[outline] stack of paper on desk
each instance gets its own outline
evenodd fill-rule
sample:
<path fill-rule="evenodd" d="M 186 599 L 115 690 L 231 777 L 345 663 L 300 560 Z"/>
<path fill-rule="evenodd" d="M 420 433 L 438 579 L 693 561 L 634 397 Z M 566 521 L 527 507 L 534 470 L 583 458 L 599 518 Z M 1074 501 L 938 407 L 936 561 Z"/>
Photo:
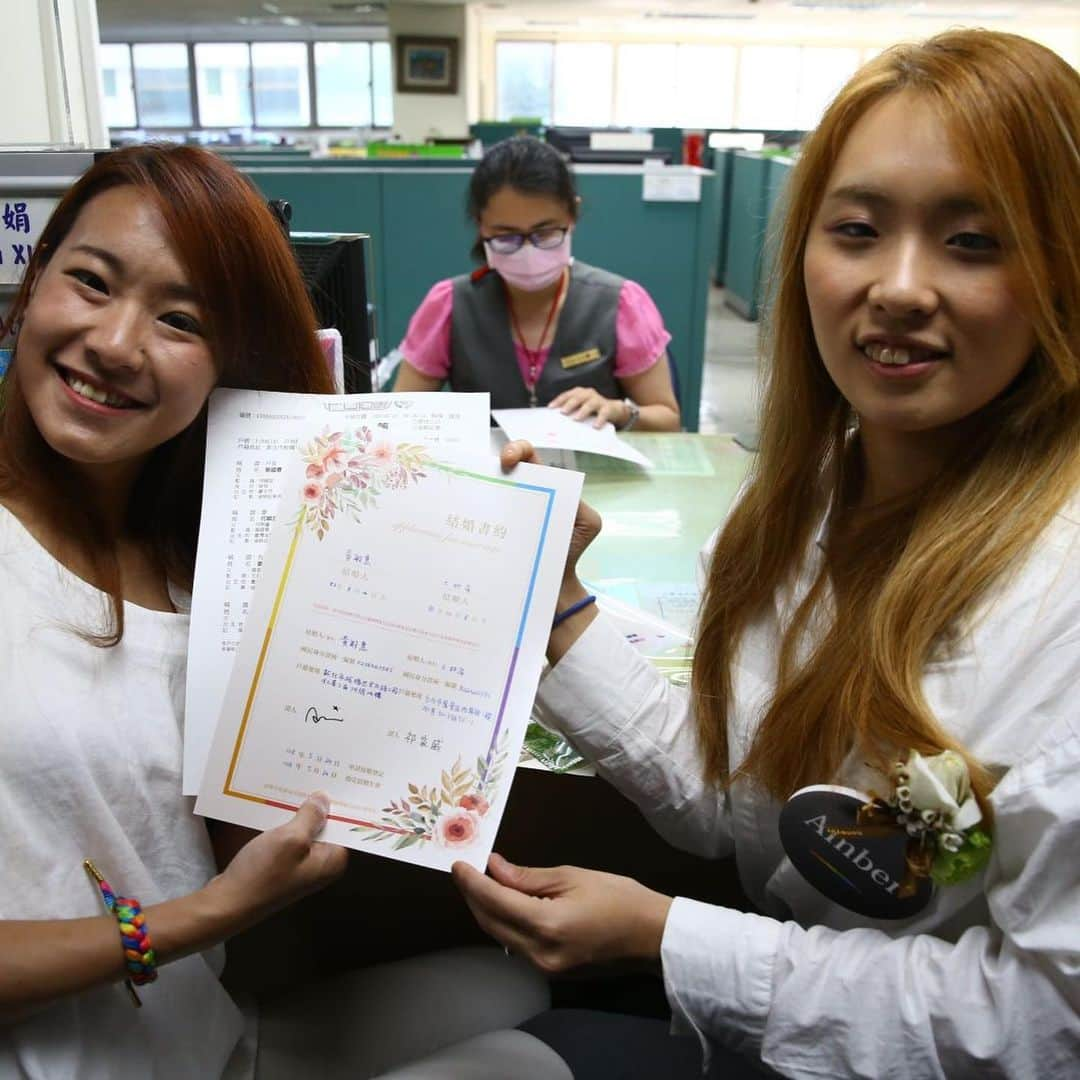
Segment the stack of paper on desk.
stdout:
<path fill-rule="evenodd" d="M 578 451 L 602 455 L 632 462 L 646 468 L 651 467 L 651 463 L 645 455 L 618 437 L 612 424 L 607 423 L 598 429 L 593 426 L 592 420 L 578 421 L 570 418 L 556 409 L 547 408 L 493 409 L 491 415 L 510 439 L 526 439 L 536 447 Z"/>
<path fill-rule="evenodd" d="M 581 484 L 580 474 L 525 465 L 505 477 L 487 453 L 487 395 L 377 395 L 332 399 L 342 410 L 330 416 L 302 395 L 245 395 L 217 394 L 211 404 L 207 481 L 193 614 L 188 723 L 204 734 L 216 724 L 211 743 L 192 731 L 191 762 L 200 789 L 196 812 L 260 828 L 278 825 L 313 790 L 325 790 L 333 803 L 324 839 L 445 870 L 460 857 L 482 868 L 490 851 L 534 697 Z M 262 564 L 235 654 L 229 651 L 240 627 L 227 597 L 242 549 L 213 544 L 215 536 L 250 545 Z M 252 497 L 277 485 L 284 497 L 257 519 L 260 536 L 245 534 Z"/>

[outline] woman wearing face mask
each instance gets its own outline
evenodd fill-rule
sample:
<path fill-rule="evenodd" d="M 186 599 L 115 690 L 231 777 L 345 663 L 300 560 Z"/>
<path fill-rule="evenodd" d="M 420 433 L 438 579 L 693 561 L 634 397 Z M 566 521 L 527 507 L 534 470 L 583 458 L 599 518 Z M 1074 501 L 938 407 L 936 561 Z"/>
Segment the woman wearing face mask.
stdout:
<path fill-rule="evenodd" d="M 608 421 L 621 430 L 679 430 L 680 419 L 665 352 L 670 337 L 651 298 L 640 285 L 571 258 L 571 245 L 579 204 L 571 173 L 556 149 L 532 137 L 516 137 L 493 146 L 475 169 L 470 184 L 467 209 L 479 232 L 475 252 L 487 265 L 471 274 L 436 283 L 415 313 L 400 349 L 404 357 L 394 388 L 400 391 L 438 390 L 447 380 L 454 391 L 490 391 L 493 409 L 545 405 L 599 426 Z"/>

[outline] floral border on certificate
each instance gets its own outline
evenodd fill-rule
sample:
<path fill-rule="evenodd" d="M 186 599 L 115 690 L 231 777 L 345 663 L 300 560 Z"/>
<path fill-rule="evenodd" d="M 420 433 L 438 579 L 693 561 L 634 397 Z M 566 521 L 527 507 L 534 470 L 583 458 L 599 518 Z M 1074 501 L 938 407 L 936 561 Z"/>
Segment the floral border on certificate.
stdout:
<path fill-rule="evenodd" d="M 499 744 L 487 758 L 478 757 L 474 768 L 463 765 L 459 756 L 450 770 L 442 770 L 439 785 L 425 786 L 409 783 L 407 796 L 383 808 L 381 822 L 356 826 L 351 831 L 364 833 L 362 839 L 378 841 L 394 837 L 393 850 L 400 850 L 418 843 L 434 843 L 447 848 L 466 848 L 478 838 L 481 821 L 496 798 L 507 756 L 505 747 L 506 731 L 502 732 Z"/>
<path fill-rule="evenodd" d="M 322 541 L 336 515 L 345 511 L 357 522 L 361 511 L 377 505 L 377 498 L 383 491 L 403 488 L 427 476 L 423 468 L 433 462 L 426 447 L 416 444 L 396 443 L 386 437 L 380 438 L 365 425 L 353 431 L 324 432 L 302 447 L 301 456 L 307 464 L 302 492 L 303 503 L 296 521 L 304 524 Z"/>

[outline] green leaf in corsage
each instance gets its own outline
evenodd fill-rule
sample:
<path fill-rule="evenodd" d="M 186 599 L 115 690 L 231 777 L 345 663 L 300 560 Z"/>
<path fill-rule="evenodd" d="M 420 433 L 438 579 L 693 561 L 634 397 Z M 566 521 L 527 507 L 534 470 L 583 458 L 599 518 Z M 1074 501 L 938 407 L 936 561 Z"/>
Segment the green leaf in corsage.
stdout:
<path fill-rule="evenodd" d="M 958 884 L 977 874 L 987 863 L 992 847 L 992 838 L 983 830 L 978 827 L 967 830 L 961 847 L 956 851 L 949 851 L 939 847 L 932 863 L 930 876 L 939 886 L 949 886 Z"/>

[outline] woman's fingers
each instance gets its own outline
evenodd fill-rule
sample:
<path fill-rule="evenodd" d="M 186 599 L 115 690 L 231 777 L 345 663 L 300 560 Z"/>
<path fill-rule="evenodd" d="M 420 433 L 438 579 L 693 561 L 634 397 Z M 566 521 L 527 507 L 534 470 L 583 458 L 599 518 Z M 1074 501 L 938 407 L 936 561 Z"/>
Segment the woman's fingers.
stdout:
<path fill-rule="evenodd" d="M 496 923 L 520 930 L 527 930 L 533 925 L 535 905 L 538 901 L 533 897 L 483 874 L 462 862 L 457 862 L 452 869 L 454 878 L 474 913 L 481 914 Z"/>
<path fill-rule="evenodd" d="M 581 392 L 575 400 L 564 408 L 564 413 L 572 414 L 573 419 L 580 421 L 599 412 L 607 400 L 594 389 L 589 389 Z"/>
<path fill-rule="evenodd" d="M 524 867 L 510 862 L 497 853 L 492 853 L 488 862 L 488 871 L 491 877 L 500 884 L 529 896 L 541 898 L 557 895 L 561 892 L 564 875 L 561 867 Z"/>
<path fill-rule="evenodd" d="M 549 407 L 558 408 L 566 415 L 571 415 L 592 401 L 603 400 L 596 390 L 591 388 L 579 387 L 564 392 L 551 401 Z"/>
<path fill-rule="evenodd" d="M 593 426 L 599 429 L 609 422 L 617 428 L 623 417 L 624 406 L 621 401 L 617 401 L 610 399 L 604 399 L 601 407 L 598 411 Z"/>
<path fill-rule="evenodd" d="M 330 810 L 330 798 L 322 791 L 313 793 L 298 808 L 293 818 L 281 828 L 292 836 L 293 842 L 298 843 L 297 854 L 303 853 L 296 870 L 298 877 L 309 879 L 312 885 L 320 886 L 334 879 L 344 871 L 347 863 L 347 850 L 341 846 L 316 840 L 324 829 Z"/>
<path fill-rule="evenodd" d="M 287 826 L 294 829 L 310 842 L 317 837 L 325 825 L 330 809 L 330 800 L 326 793 L 319 791 L 313 793 L 300 805 L 291 821 Z"/>
<path fill-rule="evenodd" d="M 507 443 L 500 452 L 500 463 L 504 471 L 510 471 L 520 463 L 541 464 L 540 460 L 532 444 L 526 440 L 514 440 Z"/>
<path fill-rule="evenodd" d="M 577 421 L 583 421 L 595 416 L 594 425 L 597 429 L 609 422 L 616 426 L 623 418 L 624 407 L 621 400 L 607 398 L 594 388 L 580 387 L 565 391 L 553 398 L 547 407 L 560 409 L 564 414 Z"/>
<path fill-rule="evenodd" d="M 621 417 L 623 408 L 621 401 L 605 397 L 593 388 L 579 388 L 560 395 L 550 403 L 552 407 L 559 406 L 564 414 L 579 422 L 595 417 L 594 426 L 598 428 L 609 422 L 616 424 Z"/>
<path fill-rule="evenodd" d="M 553 905 L 555 896 L 560 890 L 558 879 L 562 868 L 540 869 L 516 867 L 494 856 L 488 869 L 514 884 L 504 884 L 492 877 L 485 876 L 466 864 L 457 862 L 451 870 L 477 923 L 485 932 L 512 951 L 526 957 L 543 970 L 552 972 L 566 968 L 563 943 L 556 928 L 557 920 Z M 523 885 L 547 895 L 537 896 L 521 890 Z"/>

